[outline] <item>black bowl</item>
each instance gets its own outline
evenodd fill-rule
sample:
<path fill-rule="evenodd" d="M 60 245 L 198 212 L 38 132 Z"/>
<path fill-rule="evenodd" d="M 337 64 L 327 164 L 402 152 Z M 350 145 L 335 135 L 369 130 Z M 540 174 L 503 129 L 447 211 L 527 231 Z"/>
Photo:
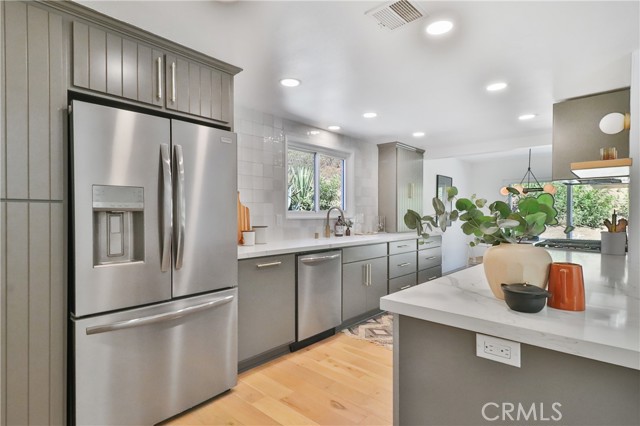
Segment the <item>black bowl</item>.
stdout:
<path fill-rule="evenodd" d="M 546 299 L 552 295 L 545 290 L 537 286 L 525 283 L 519 283 L 515 284 L 501 284 L 501 287 L 505 296 L 505 301 L 511 310 L 527 313 L 538 313 L 545 305 Z"/>

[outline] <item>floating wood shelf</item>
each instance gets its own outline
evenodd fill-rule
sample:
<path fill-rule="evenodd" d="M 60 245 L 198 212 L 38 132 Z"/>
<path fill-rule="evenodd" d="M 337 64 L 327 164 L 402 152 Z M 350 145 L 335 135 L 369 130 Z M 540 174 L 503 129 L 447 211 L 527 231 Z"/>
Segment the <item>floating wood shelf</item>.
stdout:
<path fill-rule="evenodd" d="M 571 163 L 571 171 L 579 178 L 590 178 L 613 177 L 622 177 L 629 176 L 632 163 L 632 158 L 619 158 L 621 159 L 589 161 Z"/>

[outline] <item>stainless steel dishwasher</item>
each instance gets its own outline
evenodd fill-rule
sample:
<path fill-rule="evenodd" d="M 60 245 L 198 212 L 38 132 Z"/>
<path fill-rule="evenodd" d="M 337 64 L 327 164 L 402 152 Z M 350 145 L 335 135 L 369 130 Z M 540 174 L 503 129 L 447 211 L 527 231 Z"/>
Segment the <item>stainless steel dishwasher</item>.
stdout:
<path fill-rule="evenodd" d="M 297 259 L 297 341 L 299 342 L 339 326 L 342 320 L 341 315 L 342 306 L 341 259 L 341 250 L 299 255 Z"/>

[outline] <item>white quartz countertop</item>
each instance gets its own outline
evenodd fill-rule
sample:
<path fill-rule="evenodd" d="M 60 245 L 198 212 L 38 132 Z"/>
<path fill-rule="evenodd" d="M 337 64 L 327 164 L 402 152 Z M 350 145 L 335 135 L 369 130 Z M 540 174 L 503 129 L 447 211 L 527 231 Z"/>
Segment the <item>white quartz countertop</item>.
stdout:
<path fill-rule="evenodd" d="M 630 283 L 627 274 L 627 257 L 560 250 L 548 250 L 554 261 L 582 264 L 585 284 L 586 310 L 581 312 L 559 310 L 545 306 L 541 312 L 533 314 L 523 313 L 510 310 L 505 302 L 494 297 L 486 280 L 482 265 L 478 265 L 381 298 L 381 309 L 398 314 L 516 341 L 561 352 L 640 370 L 640 293 L 638 283 Z"/>
<path fill-rule="evenodd" d="M 333 236 L 329 238 L 322 237 L 318 239 L 310 238 L 306 239 L 286 240 L 251 246 L 238 246 L 238 259 L 242 259 L 313 251 L 379 243 L 385 243 L 391 241 L 414 239 L 418 238 L 415 232 L 409 232 L 407 233 L 385 233 L 366 235 L 357 235 L 338 237 Z"/>

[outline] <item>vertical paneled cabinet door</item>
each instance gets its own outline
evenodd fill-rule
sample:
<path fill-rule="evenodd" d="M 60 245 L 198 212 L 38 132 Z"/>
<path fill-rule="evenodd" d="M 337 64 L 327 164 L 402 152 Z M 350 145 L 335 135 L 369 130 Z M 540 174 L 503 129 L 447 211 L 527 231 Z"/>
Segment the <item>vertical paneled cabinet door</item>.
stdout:
<path fill-rule="evenodd" d="M 423 155 L 419 152 L 399 147 L 397 149 L 397 213 L 397 228 L 398 232 L 407 231 L 409 230 L 404 223 L 404 215 L 408 209 L 420 212 L 422 211 L 422 195 Z"/>
<path fill-rule="evenodd" d="M 64 140 L 64 125 L 66 118 L 68 65 L 64 60 L 68 48 L 66 28 L 62 16 L 50 13 L 33 2 L 2 2 L 4 16 L 2 29 L 4 38 L 1 48 L 4 59 L 4 118 L 2 127 L 3 137 L 2 155 L 3 163 L 0 167 L 3 171 L 1 197 L 11 199 L 62 200 L 64 192 L 63 166 Z"/>
<path fill-rule="evenodd" d="M 387 268 L 386 243 L 367 246 L 349 248 L 343 249 L 343 264 L 342 268 L 343 276 L 343 322 L 347 322 L 351 319 L 360 317 L 367 313 L 379 310 L 379 299 L 387 294 Z"/>
<path fill-rule="evenodd" d="M 238 304 L 238 358 L 240 363 L 293 342 L 295 338 L 295 307 L 296 303 L 295 270 L 295 255 L 291 255 L 255 258 L 238 261 L 238 285 L 239 289 Z"/>
<path fill-rule="evenodd" d="M 176 55 L 167 54 L 165 58 L 166 90 L 166 99 L 165 104 L 168 109 L 200 116 L 224 123 L 230 123 L 232 116 L 232 105 L 231 96 L 232 84 L 231 75 L 216 69 L 188 60 Z"/>
<path fill-rule="evenodd" d="M 161 51 L 110 32 L 75 21 L 73 25 L 73 86 L 159 106 L 163 106 L 164 64 L 163 66 L 164 55 Z"/>

